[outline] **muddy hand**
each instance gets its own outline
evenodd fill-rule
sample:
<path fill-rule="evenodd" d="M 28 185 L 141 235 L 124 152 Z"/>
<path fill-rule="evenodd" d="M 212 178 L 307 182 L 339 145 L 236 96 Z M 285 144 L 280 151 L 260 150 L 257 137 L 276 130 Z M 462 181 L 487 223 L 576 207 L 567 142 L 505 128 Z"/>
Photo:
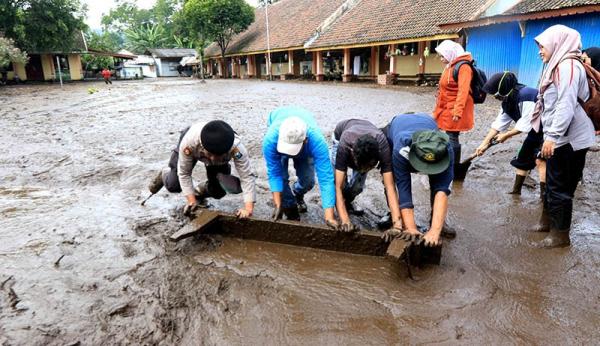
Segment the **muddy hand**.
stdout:
<path fill-rule="evenodd" d="M 274 210 L 273 211 L 271 219 L 275 222 L 281 220 L 283 216 L 283 210 L 281 207 L 275 206 Z"/>
<path fill-rule="evenodd" d="M 425 246 L 430 247 L 435 247 L 440 245 L 441 241 L 439 235 L 433 235 L 431 231 L 428 231 L 422 238 L 422 242 Z"/>
<path fill-rule="evenodd" d="M 392 228 L 383 233 L 382 235 L 382 239 L 386 242 L 390 242 L 395 238 L 401 235 L 402 233 L 402 231 L 400 229 Z"/>
<path fill-rule="evenodd" d="M 188 217 L 192 216 L 197 209 L 198 209 L 198 205 L 195 203 L 191 204 L 186 204 L 183 210 L 183 215 Z"/>
<path fill-rule="evenodd" d="M 236 217 L 239 219 L 244 219 L 248 218 L 253 214 L 251 213 L 245 209 L 238 209 L 236 213 Z"/>
<path fill-rule="evenodd" d="M 413 242 L 417 240 L 421 237 L 421 234 L 417 231 L 411 232 L 407 231 L 403 231 L 400 235 L 399 238 L 409 242 Z"/>
<path fill-rule="evenodd" d="M 330 228 L 336 231 L 340 230 L 340 226 L 337 222 L 336 220 L 326 220 L 326 225 Z"/>
<path fill-rule="evenodd" d="M 357 226 L 351 223 L 343 223 L 343 224 L 339 226 L 339 231 L 344 232 L 353 233 L 358 231 L 359 229 Z"/>

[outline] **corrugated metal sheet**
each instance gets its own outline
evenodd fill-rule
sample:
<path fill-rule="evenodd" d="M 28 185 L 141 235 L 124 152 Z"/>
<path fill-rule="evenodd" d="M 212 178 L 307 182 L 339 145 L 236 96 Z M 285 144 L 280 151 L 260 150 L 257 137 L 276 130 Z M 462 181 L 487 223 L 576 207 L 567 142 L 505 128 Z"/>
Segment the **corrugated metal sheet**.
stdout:
<path fill-rule="evenodd" d="M 501 72 L 507 70 L 517 73 L 519 70 L 519 65 L 521 53 L 521 36 L 518 23 L 508 23 L 470 29 L 467 32 L 467 50 L 472 53 L 478 67 L 485 71 L 488 77 L 495 73 Z"/>
<path fill-rule="evenodd" d="M 522 41 L 520 67 L 519 70 L 519 79 L 521 83 L 531 86 L 537 87 L 543 66 L 538 54 L 538 48 L 534 40 L 536 36 L 552 25 L 561 24 L 568 26 L 576 30 L 581 34 L 584 49 L 591 46 L 600 46 L 600 16 L 597 12 L 592 14 L 586 14 L 532 21 L 527 22 L 526 27 L 526 34 Z"/>

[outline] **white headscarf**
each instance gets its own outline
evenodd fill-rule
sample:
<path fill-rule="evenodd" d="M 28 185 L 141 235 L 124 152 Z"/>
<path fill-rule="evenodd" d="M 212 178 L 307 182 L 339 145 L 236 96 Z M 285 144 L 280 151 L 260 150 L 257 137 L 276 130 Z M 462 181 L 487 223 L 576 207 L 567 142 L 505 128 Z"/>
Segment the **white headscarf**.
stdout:
<path fill-rule="evenodd" d="M 454 60 L 460 56 L 465 55 L 466 53 L 461 45 L 453 41 L 449 40 L 445 40 L 439 44 L 435 49 L 437 53 L 441 55 L 448 61 L 449 66 Z"/>
<path fill-rule="evenodd" d="M 532 126 L 538 133 L 541 122 L 541 114 L 543 111 L 543 94 L 548 87 L 553 83 L 553 74 L 557 66 L 564 60 L 568 58 L 576 58 L 581 56 L 581 50 L 582 46 L 580 34 L 575 30 L 563 25 L 554 25 L 547 29 L 535 38 L 536 44 L 543 46 L 551 56 L 542 73 L 539 84 L 539 88 L 538 100 L 534 111 L 532 115 Z"/>
<path fill-rule="evenodd" d="M 563 25 L 553 25 L 535 38 L 535 41 L 540 45 L 544 47 L 551 56 L 551 57 L 544 70 L 540 80 L 539 89 L 541 94 L 552 82 L 552 75 L 555 69 L 562 60 L 569 58 L 581 56 L 581 50 L 582 46 L 580 34 L 575 30 Z"/>

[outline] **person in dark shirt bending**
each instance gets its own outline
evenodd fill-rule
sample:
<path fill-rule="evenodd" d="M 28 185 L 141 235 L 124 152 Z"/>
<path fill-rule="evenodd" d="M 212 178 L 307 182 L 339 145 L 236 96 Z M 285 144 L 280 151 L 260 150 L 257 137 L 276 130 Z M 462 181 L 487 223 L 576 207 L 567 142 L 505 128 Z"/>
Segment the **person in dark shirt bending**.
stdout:
<path fill-rule="evenodd" d="M 400 212 L 392 171 L 392 157 L 389 144 L 383 132 L 369 121 L 357 119 L 348 119 L 337 124 L 332 139 L 332 161 L 335 168 L 336 206 L 341 223 L 340 227 L 341 231 L 354 231 L 358 229 L 350 222 L 349 213 L 361 216 L 364 212 L 353 203 L 354 199 L 363 191 L 367 177 L 367 173 L 378 165 L 383 179 L 387 200 L 393 220 L 393 227 L 398 229 L 402 228 Z M 349 182 L 347 178 L 348 168 L 352 169 Z"/>

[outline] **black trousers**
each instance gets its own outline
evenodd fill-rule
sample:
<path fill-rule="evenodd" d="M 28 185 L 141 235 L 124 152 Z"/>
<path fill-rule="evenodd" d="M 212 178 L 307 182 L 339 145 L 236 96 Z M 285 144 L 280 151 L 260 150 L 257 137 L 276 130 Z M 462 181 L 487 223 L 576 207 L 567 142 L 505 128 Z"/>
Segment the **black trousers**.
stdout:
<path fill-rule="evenodd" d="M 547 160 L 546 176 L 547 180 L 545 199 L 551 222 L 551 228 L 560 231 L 569 231 L 572 219 L 573 199 L 578 183 L 581 179 L 585 164 L 585 160 L 588 149 L 582 149 L 574 152 L 572 145 L 568 144 L 555 149 L 553 156 Z"/>
<path fill-rule="evenodd" d="M 217 174 L 220 173 L 227 175 L 231 175 L 231 167 L 229 163 L 222 165 L 205 165 L 207 176 L 207 180 L 201 188 L 205 194 L 203 197 L 209 197 L 219 199 L 226 195 L 226 191 L 221 186 L 217 178 Z M 189 129 L 189 127 L 182 131 L 177 146 L 173 151 L 168 165 L 170 169 L 169 173 L 163 180 L 165 186 L 168 191 L 174 193 L 178 193 L 182 191 L 179 181 L 177 168 L 178 166 L 179 146 L 183 138 Z"/>

